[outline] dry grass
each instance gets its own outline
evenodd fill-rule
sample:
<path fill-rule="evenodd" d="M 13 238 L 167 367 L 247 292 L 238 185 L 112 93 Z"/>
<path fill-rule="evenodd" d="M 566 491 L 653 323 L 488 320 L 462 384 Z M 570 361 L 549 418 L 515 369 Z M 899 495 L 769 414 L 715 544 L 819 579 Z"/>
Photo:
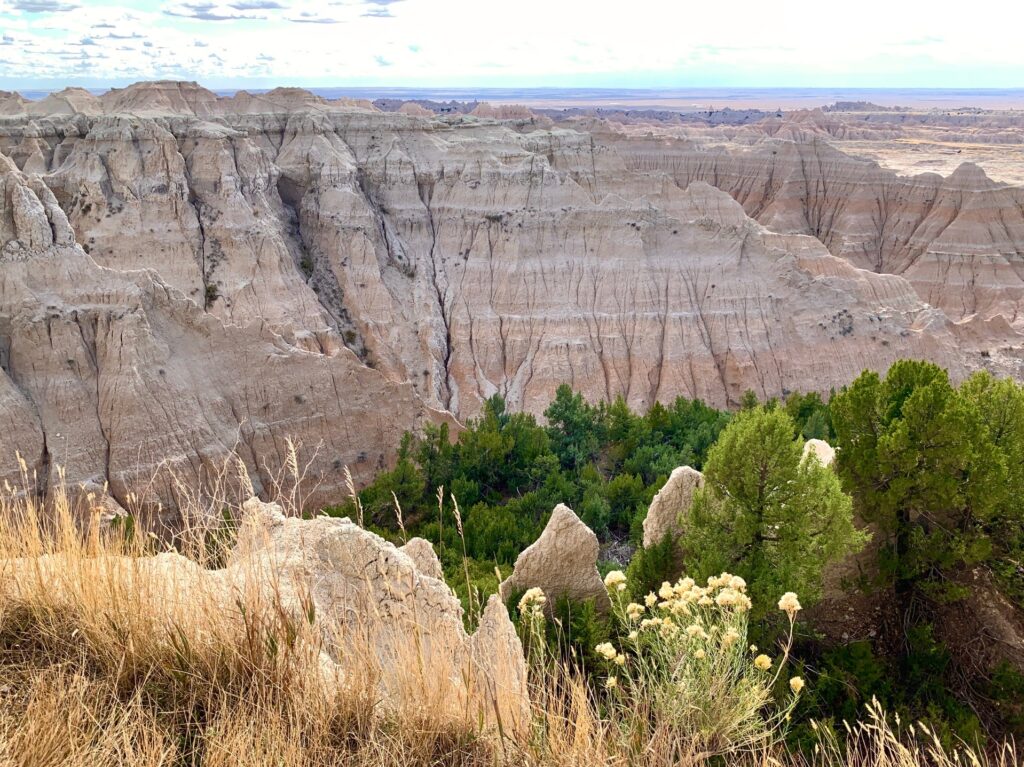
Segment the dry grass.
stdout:
<path fill-rule="evenodd" d="M 382 672 L 369 648 L 348 658 L 344 685 L 325 677 L 320 664 L 321 633 L 283 609 L 274 589 L 245 594 L 244 601 L 226 605 L 222 591 L 210 586 L 210 569 L 231 541 L 214 527 L 188 524 L 180 539 L 187 557 L 165 551 L 147 531 L 101 527 L 87 500 L 58 488 L 44 509 L 31 495 L 8 488 L 0 494 L 0 766 L 143 767 L 190 765 L 229 767 L 504 765 L 623 767 L 627 765 L 720 764 L 902 767 L 978 765 L 1006 767 L 1020 763 L 1011 749 L 986 758 L 963 752 L 948 755 L 931 739 L 922 746 L 905 746 L 877 709 L 853 729 L 846 749 L 833 734 L 824 732 L 820 749 L 805 760 L 766 747 L 733 754 L 726 761 L 712 762 L 696 755 L 686 759 L 677 741 L 668 749 L 655 738 L 623 747 L 624 713 L 644 706 L 609 705 L 605 693 L 551 660 L 534 671 L 534 721 L 531 735 L 512 740 L 470 716 L 455 718 L 411 693 L 396 705 L 382 705 L 376 676 Z M 231 507 L 225 495 L 183 493 L 186 520 L 219 519 L 220 510 Z M 917 743 L 924 734 L 919 728 L 910 738 Z M 245 484 L 241 475 L 223 484 Z M 292 494 L 291 511 L 301 502 Z"/>

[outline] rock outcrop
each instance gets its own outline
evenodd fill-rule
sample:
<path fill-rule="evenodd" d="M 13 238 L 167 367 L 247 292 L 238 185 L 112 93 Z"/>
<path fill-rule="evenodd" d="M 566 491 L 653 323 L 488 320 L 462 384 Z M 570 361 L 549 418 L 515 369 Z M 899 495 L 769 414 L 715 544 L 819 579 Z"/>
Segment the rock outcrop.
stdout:
<path fill-rule="evenodd" d="M 8 95 L 0 107 L 3 273 L 0 278 L 0 421 L 32 467 L 47 475 L 52 455 L 71 464 L 69 480 L 107 482 L 116 498 L 139 483 L 167 451 L 172 465 L 196 475 L 237 444 L 248 462 L 280 466 L 284 437 L 327 446 L 313 468 L 326 496 L 337 491 L 344 464 L 363 477 L 387 463 L 401 433 L 446 412 L 459 419 L 474 416 L 486 398 L 499 392 L 513 409 L 542 413 L 559 384 L 568 383 L 592 400 L 623 398 L 637 410 L 680 395 L 732 407 L 749 388 L 763 398 L 845 385 L 866 367 L 882 370 L 901 356 L 931 359 L 959 378 L 978 368 L 1019 376 L 1024 368 L 1020 265 L 1024 218 L 1020 189 L 990 182 L 975 170 L 905 179 L 811 139 L 787 142 L 759 133 L 749 148 L 713 148 L 664 130 L 639 132 L 594 119 L 557 123 L 502 108 L 481 116 L 384 113 L 290 89 L 222 98 L 191 83 L 138 84 L 99 96 L 67 91 L 48 106 Z M 41 324 L 74 317 L 66 335 L 47 336 Z M 0 456 L 0 477 L 18 473 L 12 450 Z"/>
<path fill-rule="evenodd" d="M 471 637 L 464 631 L 460 601 L 444 582 L 421 571 L 411 556 L 346 519 L 320 517 L 310 520 L 286 517 L 278 506 L 251 499 L 246 503 L 238 545 L 228 564 L 228 577 L 238 572 L 247 584 L 274 590 L 284 604 L 301 613 L 307 598 L 314 605 L 327 651 L 343 673 L 354 673 L 345 667 L 369 649 L 381 672 L 379 682 L 387 699 L 408 700 L 412 697 L 455 714 L 468 709 L 474 711 L 473 719 L 495 723 L 498 715 L 504 731 L 521 732 L 529 725 L 529 703 L 524 652 L 504 605 L 493 597 L 484 610 L 477 632 Z"/>
<path fill-rule="evenodd" d="M 829 466 L 834 462 L 835 456 L 835 449 L 830 446 L 827 442 L 819 439 L 810 439 L 805 442 L 803 450 L 802 460 L 806 460 L 809 455 L 813 455 L 823 466 Z"/>
<path fill-rule="evenodd" d="M 965 163 L 946 178 L 932 172 L 907 178 L 881 168 L 876 163 L 849 156 L 821 141 L 767 141 L 745 151 L 688 152 L 676 179 L 683 186 L 704 179 L 731 194 L 750 215 L 774 231 L 815 236 L 835 255 L 864 270 L 905 277 L 922 301 L 943 311 L 954 321 L 1002 316 L 1019 323 L 1024 291 L 1024 216 L 1018 214 L 1024 204 L 1024 189 L 991 181 L 977 165 Z"/>
<path fill-rule="evenodd" d="M 643 547 L 649 548 L 659 543 L 668 535 L 676 540 L 682 533 L 682 522 L 692 505 L 695 492 L 704 486 L 704 478 L 702 473 L 687 465 L 674 469 L 666 483 L 653 498 L 643 522 Z"/>
<path fill-rule="evenodd" d="M 59 553 L 35 559 L 5 560 L 0 568 L 0 591 L 13 596 L 22 588 L 36 593 L 43 582 L 53 609 L 73 609 L 79 589 L 102 587 L 125 598 L 143 598 L 143 602 L 129 608 L 134 629 L 159 633 L 179 631 L 187 639 L 189 629 L 205 622 L 195 616 L 213 611 L 218 632 L 234 626 L 242 637 L 253 610 L 264 609 L 274 616 L 289 615 L 316 633 L 312 649 L 320 648 L 319 668 L 324 684 L 344 686 L 370 681 L 377 686 L 382 706 L 429 705 L 437 711 L 500 729 L 507 734 L 522 734 L 529 725 L 530 712 L 524 652 L 504 605 L 495 598 L 488 603 L 475 635 L 465 633 L 460 602 L 445 582 L 419 573 L 413 561 L 393 545 L 347 520 L 323 517 L 307 520 L 286 517 L 278 505 L 251 499 L 245 503 L 238 541 L 225 568 L 210 571 L 175 553 L 137 558 L 104 555 L 68 563 Z"/>
<path fill-rule="evenodd" d="M 398 549 L 412 560 L 418 572 L 423 575 L 444 581 L 443 568 L 431 542 L 422 538 L 414 537 Z"/>
<path fill-rule="evenodd" d="M 596 536 L 565 504 L 559 504 L 554 510 L 541 536 L 532 544 L 521 552 L 517 558 L 512 574 L 499 585 L 499 595 L 504 602 L 517 593 L 536 587 L 542 588 L 547 598 L 547 608 L 551 609 L 557 599 L 564 597 L 577 601 L 593 599 L 600 609 L 608 609 L 610 603 L 606 589 L 596 565 L 600 547 Z"/>
<path fill-rule="evenodd" d="M 426 407 L 408 383 L 398 383 L 369 368 L 340 343 L 310 351 L 259 321 L 228 325 L 167 284 L 155 272 L 101 269 L 74 241 L 68 221 L 47 186 L 13 168 L 10 160 L 0 157 L 0 188 L 2 195 L 0 270 L 0 423 L 5 427 L 0 477 L 20 485 L 21 469 L 14 455 L 19 453 L 45 489 L 63 465 L 69 484 L 94 482 L 124 507 L 129 494 L 136 491 L 142 504 L 174 508 L 173 473 L 197 487 L 224 458 L 234 453 L 246 460 L 260 492 L 272 486 L 271 477 L 285 465 L 288 435 L 305 444 L 313 460 L 310 470 L 327 483 L 322 496 L 338 497 L 347 464 L 359 478 L 375 472 L 405 429 L 442 416 Z"/>

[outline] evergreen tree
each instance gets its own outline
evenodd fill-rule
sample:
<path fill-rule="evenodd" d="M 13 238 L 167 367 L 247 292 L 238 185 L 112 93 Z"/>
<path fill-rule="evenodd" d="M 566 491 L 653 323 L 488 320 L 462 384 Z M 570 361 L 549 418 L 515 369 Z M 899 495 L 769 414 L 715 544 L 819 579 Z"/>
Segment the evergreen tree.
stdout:
<path fill-rule="evenodd" d="M 1018 387 L 1011 382 L 997 382 L 985 375 L 973 378 L 957 391 L 943 369 L 922 361 L 895 362 L 884 379 L 867 371 L 831 402 L 837 441 L 837 470 L 854 498 L 858 513 L 879 526 L 882 536 L 882 581 L 892 587 L 901 611 L 910 612 L 918 595 L 951 600 L 965 593 L 954 577 L 964 567 L 991 560 L 993 552 L 992 530 L 1020 518 L 1022 470 L 1019 466 L 1024 450 L 1024 407 Z"/>
<path fill-rule="evenodd" d="M 763 614 L 785 591 L 795 591 L 807 605 L 821 596 L 823 568 L 863 546 L 864 536 L 853 526 L 851 499 L 844 493 L 834 472 L 814 459 L 802 460 L 803 439 L 794 438 L 794 422 L 783 409 L 756 407 L 737 413 L 709 452 L 705 468 L 705 487 L 696 494 L 682 540 L 687 572 L 701 578 L 725 570 L 741 575 L 750 583 L 756 611 Z"/>

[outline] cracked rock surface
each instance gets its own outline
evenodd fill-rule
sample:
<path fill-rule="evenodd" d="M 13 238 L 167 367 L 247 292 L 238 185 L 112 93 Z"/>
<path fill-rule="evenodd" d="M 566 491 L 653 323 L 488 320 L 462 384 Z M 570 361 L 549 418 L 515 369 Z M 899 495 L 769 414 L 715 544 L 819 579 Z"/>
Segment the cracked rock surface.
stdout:
<path fill-rule="evenodd" d="M 674 468 L 666 483 L 653 498 L 643 522 L 643 547 L 649 548 L 662 541 L 666 535 L 670 535 L 674 540 L 682 534 L 682 520 L 689 511 L 693 503 L 694 493 L 704 485 L 704 478 L 702 473 L 688 466 Z"/>
<path fill-rule="evenodd" d="M 499 593 L 502 600 L 507 600 L 517 593 L 536 587 L 541 588 L 546 596 L 548 610 L 562 596 L 579 602 L 593 598 L 599 608 L 608 609 L 610 603 L 606 589 L 596 565 L 599 552 L 599 544 L 596 536 L 576 515 L 569 507 L 559 504 L 554 510 L 541 536 L 518 555 L 512 574 L 499 585 Z"/>

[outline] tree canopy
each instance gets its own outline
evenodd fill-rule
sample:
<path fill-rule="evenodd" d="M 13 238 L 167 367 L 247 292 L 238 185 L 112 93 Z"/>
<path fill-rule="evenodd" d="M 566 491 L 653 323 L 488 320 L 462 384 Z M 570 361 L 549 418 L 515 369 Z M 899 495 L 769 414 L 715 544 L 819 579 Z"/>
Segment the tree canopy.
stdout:
<path fill-rule="evenodd" d="M 784 591 L 796 591 L 805 603 L 811 603 L 821 596 L 823 571 L 827 566 L 861 547 L 865 537 L 853 526 L 851 498 L 844 493 L 834 472 L 812 457 L 802 459 L 803 438 L 794 438 L 795 422 L 782 408 L 755 407 L 738 412 L 710 450 L 704 469 L 705 487 L 696 494 L 689 518 L 685 521 L 682 542 L 687 572 L 704 577 L 724 570 L 739 574 L 751 584 L 753 603 L 763 611 Z"/>

